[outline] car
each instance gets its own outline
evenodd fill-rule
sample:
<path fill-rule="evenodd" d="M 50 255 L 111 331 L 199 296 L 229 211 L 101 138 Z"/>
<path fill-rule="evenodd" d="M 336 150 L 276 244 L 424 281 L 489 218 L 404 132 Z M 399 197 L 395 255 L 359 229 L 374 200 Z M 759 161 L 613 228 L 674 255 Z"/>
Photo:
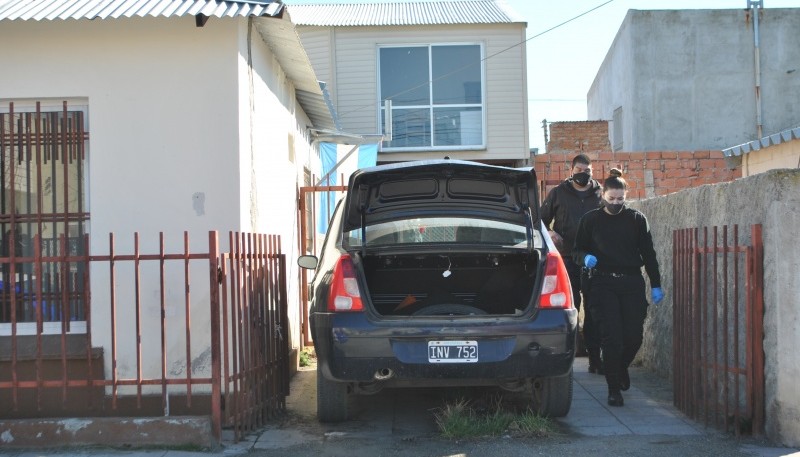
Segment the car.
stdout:
<path fill-rule="evenodd" d="M 572 367 L 576 351 L 577 317 L 566 267 L 538 215 L 538 183 L 533 168 L 512 168 L 465 161 L 444 159 L 380 165 L 355 171 L 349 180 L 347 194 L 337 203 L 318 257 L 309 254 L 298 258 L 299 266 L 316 270 L 310 283 L 309 325 L 317 358 L 317 413 L 321 422 L 338 422 L 348 419 L 349 395 L 375 393 L 386 387 L 495 386 L 514 391 L 531 391 L 531 410 L 544 416 L 559 417 L 569 414 L 573 388 Z"/>

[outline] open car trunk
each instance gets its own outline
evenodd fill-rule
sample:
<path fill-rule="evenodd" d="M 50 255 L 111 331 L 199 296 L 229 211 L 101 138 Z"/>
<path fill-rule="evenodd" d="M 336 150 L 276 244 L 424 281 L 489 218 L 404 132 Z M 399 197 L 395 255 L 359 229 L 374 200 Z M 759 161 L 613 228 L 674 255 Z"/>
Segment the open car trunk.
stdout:
<path fill-rule="evenodd" d="M 386 316 L 478 315 L 509 315 L 522 314 L 534 301 L 534 292 L 540 264 L 537 251 L 531 252 L 499 253 L 420 254 L 364 255 L 361 263 L 369 294 L 369 299 L 377 313 Z"/>

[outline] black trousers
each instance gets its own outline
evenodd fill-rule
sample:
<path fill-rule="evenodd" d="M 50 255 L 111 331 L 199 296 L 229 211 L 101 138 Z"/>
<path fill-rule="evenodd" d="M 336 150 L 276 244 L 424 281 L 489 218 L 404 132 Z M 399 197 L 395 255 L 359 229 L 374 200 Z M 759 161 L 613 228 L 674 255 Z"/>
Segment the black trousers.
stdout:
<path fill-rule="evenodd" d="M 591 316 L 591 309 L 588 305 L 590 291 L 585 286 L 587 283 L 587 279 L 582 271 L 582 267 L 576 264 L 571 257 L 567 256 L 563 258 L 570 280 L 575 308 L 580 312 L 582 304 L 584 308 L 583 334 L 584 342 L 587 350 L 600 349 L 600 336 L 593 318 Z"/>
<path fill-rule="evenodd" d="M 609 390 L 619 390 L 621 370 L 629 367 L 641 346 L 643 337 L 643 326 L 647 313 L 647 304 L 644 278 L 640 275 L 630 275 L 619 277 L 593 275 L 591 282 L 591 300 L 592 316 L 599 329 L 605 375 Z"/>

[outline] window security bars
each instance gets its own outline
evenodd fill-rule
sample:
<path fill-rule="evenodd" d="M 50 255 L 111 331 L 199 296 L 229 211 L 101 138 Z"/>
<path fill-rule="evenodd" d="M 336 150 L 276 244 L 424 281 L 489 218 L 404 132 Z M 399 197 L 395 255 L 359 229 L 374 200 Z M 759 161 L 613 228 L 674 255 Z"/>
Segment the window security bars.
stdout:
<path fill-rule="evenodd" d="M 89 133 L 85 127 L 85 112 L 72 109 L 64 101 L 60 109 L 44 108 L 38 101 L 33 110 L 17 109 L 12 101 L 5 110 L 0 106 L 0 233 L 2 237 L 0 256 L 4 261 L 0 262 L 0 324 L 13 322 L 60 322 L 69 328 L 72 322 L 85 320 L 84 303 L 86 273 L 81 264 L 60 261 L 60 257 L 81 255 L 84 251 L 82 239 L 90 216 L 85 207 L 84 186 Z M 32 259 L 37 248 L 47 261 L 39 265 L 40 270 L 35 271 Z"/>

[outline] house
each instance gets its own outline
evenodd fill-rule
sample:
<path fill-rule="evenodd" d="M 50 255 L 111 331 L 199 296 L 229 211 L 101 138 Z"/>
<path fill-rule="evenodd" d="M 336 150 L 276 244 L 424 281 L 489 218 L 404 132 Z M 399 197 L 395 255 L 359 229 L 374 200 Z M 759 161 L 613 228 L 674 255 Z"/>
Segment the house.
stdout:
<path fill-rule="evenodd" d="M 530 156 L 528 139 L 526 53 L 526 23 L 501 0 L 458 0 L 454 1 L 330 4 L 289 4 L 288 8 L 316 73 L 330 88 L 331 98 L 344 131 L 359 134 L 385 135 L 378 154 L 378 163 L 447 157 L 510 165 L 526 164 Z"/>
<path fill-rule="evenodd" d="M 27 343 L 39 361 L 43 353 L 68 358 L 73 336 L 84 335 L 77 347 L 101 373 L 70 381 L 73 386 L 105 382 L 105 395 L 131 395 L 143 405 L 142 395 L 163 395 L 165 416 L 180 409 L 166 393 L 193 391 L 213 404 L 215 349 L 237 342 L 227 333 L 248 315 L 221 321 L 221 338 L 213 333 L 218 318 L 208 310 L 216 287 L 233 286 L 219 301 L 228 310 L 256 296 L 263 270 L 245 270 L 238 282 L 222 282 L 237 261 L 252 267 L 278 251 L 294 259 L 299 245 L 297 190 L 321 170 L 312 130 L 337 130 L 325 89 L 320 85 L 284 5 L 280 1 L 232 0 L 160 0 L 148 2 L 89 0 L 79 2 L 7 0 L 0 3 L 0 61 L 0 146 L 3 178 L 0 221 L 3 237 L 0 307 L 0 339 L 5 367 L 24 363 Z M 54 406 L 26 394 L 40 391 L 44 371 L 35 365 L 29 382 L 3 368 L 0 378 L 0 418 L 50 414 L 70 416 L 78 388 L 54 397 Z M 297 267 L 289 260 L 283 273 L 287 289 L 258 296 L 288 301 L 288 322 L 276 322 L 268 334 L 296 349 L 300 346 Z M 237 236 L 243 232 L 275 235 L 269 242 Z M 174 375 L 185 379 L 177 388 L 166 381 Z M 219 231 L 218 245 L 211 242 L 209 231 Z M 53 382 L 66 384 L 66 368 L 63 381 L 58 369 Z"/>
<path fill-rule="evenodd" d="M 789 168 L 800 168 L 800 126 L 790 129 L 752 141 L 728 148 L 722 150 L 725 157 L 740 164 L 743 176 L 749 176 L 774 169 Z"/>
<path fill-rule="evenodd" d="M 588 92 L 588 120 L 611 120 L 610 137 L 613 151 L 631 151 L 720 150 L 780 132 L 797 125 L 800 115 L 800 67 L 800 48 L 796 45 L 800 30 L 800 8 L 767 9 L 754 7 L 750 9 L 709 10 L 629 10 Z"/>

